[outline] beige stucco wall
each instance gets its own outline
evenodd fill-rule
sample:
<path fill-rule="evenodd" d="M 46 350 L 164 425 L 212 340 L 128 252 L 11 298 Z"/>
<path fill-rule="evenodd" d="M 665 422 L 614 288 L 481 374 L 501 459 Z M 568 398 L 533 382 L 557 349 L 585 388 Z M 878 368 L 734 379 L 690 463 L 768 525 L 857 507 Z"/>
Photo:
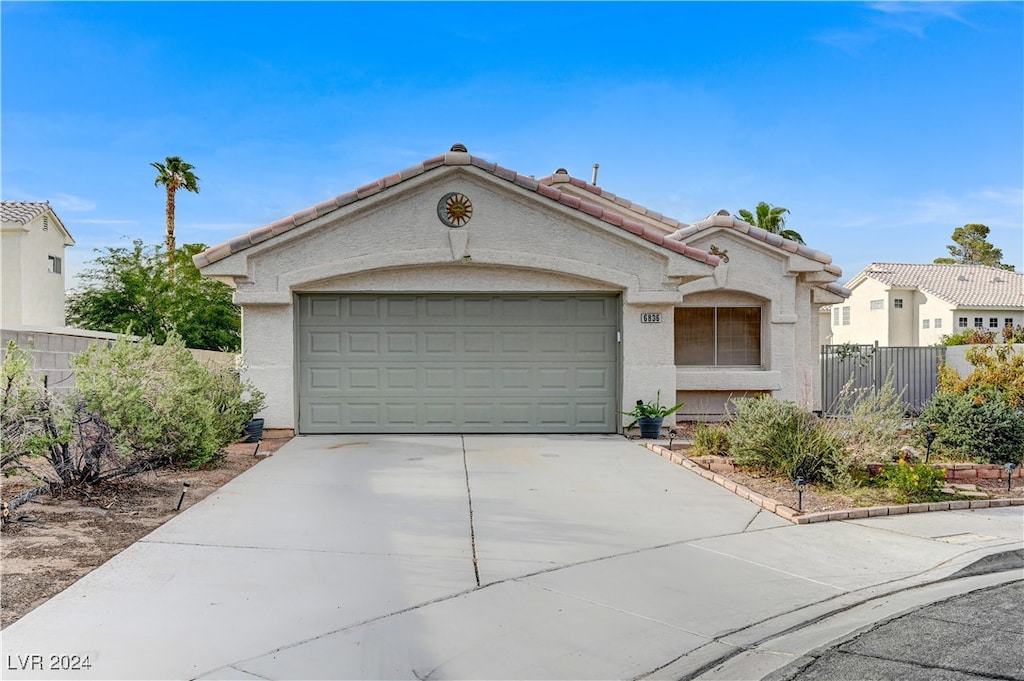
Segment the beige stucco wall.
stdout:
<path fill-rule="evenodd" d="M 306 292 L 618 292 L 621 296 L 621 403 L 624 411 L 638 400 L 651 401 L 660 391 L 663 404 L 688 391 L 724 393 L 772 391 L 781 398 L 807 402 L 816 399 L 818 315 L 804 272 L 820 272 L 822 266 L 739 236 L 711 233 L 689 244 L 706 250 L 710 241 L 730 249 L 731 265 L 719 268 L 685 257 L 590 216 L 552 202 L 474 168 L 447 167 L 407 181 L 202 268 L 205 275 L 235 281 L 235 301 L 243 306 L 243 346 L 247 375 L 269 395 L 263 416 L 270 428 L 295 428 L 295 295 Z M 763 305 L 763 366 L 751 369 L 681 370 L 674 365 L 674 308 L 679 305 L 734 304 L 754 300 Z M 436 203 L 447 192 L 462 192 L 473 201 L 473 217 L 466 227 L 451 229 L 438 221 Z M 642 313 L 661 312 L 662 323 L 641 323 Z"/>
<path fill-rule="evenodd" d="M 714 267 L 666 250 L 613 226 L 557 205 L 548 206 L 518 188 L 455 168 L 427 180 L 413 179 L 402 185 L 403 192 L 386 193 L 329 214 L 318 221 L 204 268 L 204 275 L 240 276 L 234 300 L 243 305 L 243 349 L 248 376 L 268 393 L 267 427 L 293 428 L 296 422 L 295 399 L 294 295 L 301 292 L 416 291 L 473 292 L 553 291 L 558 292 L 616 291 L 622 294 L 622 396 L 627 403 L 654 398 L 659 389 L 668 400 L 675 390 L 671 307 L 681 299 L 677 289 L 685 281 L 709 275 Z M 436 218 L 436 203 L 450 190 L 468 195 L 474 204 L 473 218 L 466 227 L 451 230 Z M 666 314 L 662 325 L 639 324 L 641 311 L 663 310 Z"/>
<path fill-rule="evenodd" d="M 793 401 L 810 409 L 819 409 L 819 305 L 813 301 L 813 284 L 805 280 L 806 273 L 819 271 L 820 265 L 723 231 L 712 231 L 689 243 L 705 250 L 713 245 L 728 252 L 730 262 L 719 265 L 713 277 L 682 286 L 681 306 L 758 306 L 762 308 L 762 365 L 758 367 L 676 367 L 677 399 L 688 403 L 681 412 L 686 418 L 703 419 L 721 409 L 732 397 L 768 393 L 780 399 Z"/>
<path fill-rule="evenodd" d="M 13 325 L 63 326 L 65 322 L 65 277 L 66 263 L 64 255 L 65 237 L 53 218 L 49 219 L 48 230 L 43 230 L 43 215 L 23 224 L 12 222 L 3 222 L 0 243 L 0 261 L 2 272 L 0 279 L 0 324 Z M 51 255 L 61 258 L 61 274 L 48 272 L 48 258 Z"/>

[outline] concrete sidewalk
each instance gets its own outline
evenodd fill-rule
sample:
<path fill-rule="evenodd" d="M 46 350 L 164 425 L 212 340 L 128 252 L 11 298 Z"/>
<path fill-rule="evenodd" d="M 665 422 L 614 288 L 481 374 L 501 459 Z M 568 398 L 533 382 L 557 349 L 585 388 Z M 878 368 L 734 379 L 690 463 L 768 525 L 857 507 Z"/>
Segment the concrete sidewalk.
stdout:
<path fill-rule="evenodd" d="M 688 676 L 808 622 L 889 597 L 902 608 L 927 590 L 912 589 L 954 573 L 982 556 L 1023 547 L 1024 507 L 949 512 L 794 526 L 617 436 L 322 436 L 296 438 L 271 457 L 174 519 L 2 632 L 4 678 L 479 678 L 599 679 Z M 812 640 L 807 648 L 771 655 L 747 669 L 770 671 L 824 643 Z M 88 656 L 90 668 L 73 671 L 49 668 L 52 656 Z"/>

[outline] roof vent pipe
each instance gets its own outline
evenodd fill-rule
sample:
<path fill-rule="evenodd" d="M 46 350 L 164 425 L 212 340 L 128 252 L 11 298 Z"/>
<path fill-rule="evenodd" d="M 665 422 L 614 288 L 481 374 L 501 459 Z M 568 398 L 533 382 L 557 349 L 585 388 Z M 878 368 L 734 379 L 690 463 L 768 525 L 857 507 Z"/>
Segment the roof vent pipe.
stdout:
<path fill-rule="evenodd" d="M 468 151 L 466 145 L 459 143 L 455 143 L 450 149 L 451 152 L 462 152 L 464 153 Z"/>
<path fill-rule="evenodd" d="M 592 182 L 591 184 L 597 186 L 597 180 L 599 165 L 597 162 L 593 166 Z"/>

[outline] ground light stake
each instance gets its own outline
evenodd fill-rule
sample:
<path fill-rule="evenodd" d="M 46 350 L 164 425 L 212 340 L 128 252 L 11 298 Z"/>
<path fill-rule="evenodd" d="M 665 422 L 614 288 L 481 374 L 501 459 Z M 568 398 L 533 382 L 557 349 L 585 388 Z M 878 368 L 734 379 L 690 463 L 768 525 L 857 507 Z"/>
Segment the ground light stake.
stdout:
<path fill-rule="evenodd" d="M 806 486 L 806 481 L 804 477 L 798 476 L 795 481 L 797 487 L 798 497 L 798 508 L 797 510 L 802 512 L 802 501 L 804 490 Z"/>
<path fill-rule="evenodd" d="M 1009 492 L 1012 487 L 1012 476 L 1013 472 L 1018 465 L 1015 463 L 1008 463 L 1003 466 L 1007 472 L 1007 491 Z"/>
<path fill-rule="evenodd" d="M 932 446 L 938 434 L 933 425 L 925 434 L 925 437 L 927 445 L 926 450 L 925 463 L 928 463 Z"/>
<path fill-rule="evenodd" d="M 174 511 L 180 511 L 180 509 L 184 500 L 185 496 L 187 492 L 190 487 L 190 482 L 185 481 L 187 482 L 183 482 L 182 492 L 177 505 Z"/>

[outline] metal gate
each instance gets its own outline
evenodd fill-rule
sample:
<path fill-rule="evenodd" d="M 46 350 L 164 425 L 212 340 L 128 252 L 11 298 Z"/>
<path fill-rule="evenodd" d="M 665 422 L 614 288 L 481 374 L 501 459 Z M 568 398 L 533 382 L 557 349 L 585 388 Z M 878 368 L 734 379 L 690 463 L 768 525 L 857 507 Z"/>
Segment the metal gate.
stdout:
<path fill-rule="evenodd" d="M 902 399 L 908 413 L 917 414 L 931 398 L 937 387 L 938 367 L 945 359 L 946 347 L 882 347 L 875 345 L 842 344 L 822 346 L 821 358 L 822 392 L 822 407 L 824 413 L 830 415 L 841 413 L 844 407 L 842 397 L 843 388 L 849 384 L 854 391 L 869 388 L 880 389 L 891 373 L 894 390 L 902 393 Z"/>

